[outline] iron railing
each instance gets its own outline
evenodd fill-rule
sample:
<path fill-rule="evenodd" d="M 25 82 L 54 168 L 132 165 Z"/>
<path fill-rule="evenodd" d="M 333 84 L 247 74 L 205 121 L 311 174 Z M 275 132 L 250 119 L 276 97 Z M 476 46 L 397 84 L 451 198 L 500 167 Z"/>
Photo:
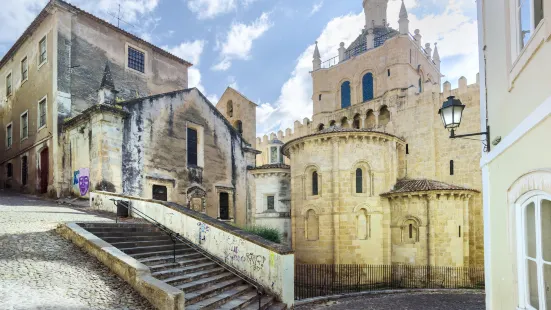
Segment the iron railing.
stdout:
<path fill-rule="evenodd" d="M 334 66 L 339 63 L 339 57 L 337 56 L 334 57 L 321 63 L 321 69 L 327 69 L 333 66 Z"/>
<path fill-rule="evenodd" d="M 484 288 L 484 267 L 450 267 L 428 266 L 398 265 L 323 265 L 295 264 L 295 300 L 315 297 L 369 291 L 392 289 L 410 289 L 414 288 L 425 289 L 439 289 L 443 288 L 452 289 L 479 289 Z"/>
<path fill-rule="evenodd" d="M 173 231 L 139 210 L 131 207 L 128 201 L 112 199 L 110 199 L 115 205 L 119 206 L 119 204 L 127 209 L 131 215 L 136 214 L 153 225 L 169 235 L 174 244 L 173 253 L 174 262 L 176 262 L 176 240 L 188 246 L 205 256 L 213 262 L 255 288 L 258 298 L 258 309 L 261 309 L 261 303 L 262 295 L 266 293 L 263 287 L 255 281 L 234 268 L 224 263 L 217 257 L 186 239 L 181 235 Z M 115 221 L 118 223 L 118 213 Z"/>

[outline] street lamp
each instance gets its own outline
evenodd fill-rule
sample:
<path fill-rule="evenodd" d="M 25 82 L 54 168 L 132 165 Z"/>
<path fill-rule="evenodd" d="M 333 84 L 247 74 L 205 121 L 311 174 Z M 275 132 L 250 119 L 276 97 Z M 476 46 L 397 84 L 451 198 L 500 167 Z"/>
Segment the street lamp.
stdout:
<path fill-rule="evenodd" d="M 490 129 L 488 125 L 486 132 L 458 135 L 455 134 L 455 130 L 459 127 L 462 119 L 462 114 L 465 107 L 458 98 L 456 100 L 454 96 L 449 96 L 442 106 L 438 112 L 441 117 L 444 127 L 450 131 L 450 138 L 452 139 L 473 136 L 481 135 L 485 135 L 486 139 L 485 144 L 485 151 L 488 152 L 490 151 Z"/>

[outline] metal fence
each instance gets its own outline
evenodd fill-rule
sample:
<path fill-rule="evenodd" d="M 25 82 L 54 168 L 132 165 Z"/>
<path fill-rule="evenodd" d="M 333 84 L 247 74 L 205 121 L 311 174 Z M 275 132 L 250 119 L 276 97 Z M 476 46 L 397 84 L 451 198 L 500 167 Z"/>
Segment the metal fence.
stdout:
<path fill-rule="evenodd" d="M 323 265 L 295 264 L 295 300 L 315 297 L 358 292 L 391 289 L 401 289 L 422 288 L 435 289 L 439 288 L 458 289 L 484 289 L 484 267 L 450 267 L 428 266 L 398 265 Z"/>

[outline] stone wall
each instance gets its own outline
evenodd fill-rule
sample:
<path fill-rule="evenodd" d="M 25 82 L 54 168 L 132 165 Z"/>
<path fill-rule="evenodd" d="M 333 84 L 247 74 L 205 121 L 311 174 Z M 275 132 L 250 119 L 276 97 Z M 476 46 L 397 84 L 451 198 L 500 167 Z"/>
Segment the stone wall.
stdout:
<path fill-rule="evenodd" d="M 230 87 L 228 87 L 216 105 L 216 107 L 228 120 L 235 128 L 238 128 L 238 122 L 241 122 L 242 130 L 242 136 L 248 144 L 254 145 L 256 137 L 256 109 L 257 105 L 244 96 L 236 90 Z"/>

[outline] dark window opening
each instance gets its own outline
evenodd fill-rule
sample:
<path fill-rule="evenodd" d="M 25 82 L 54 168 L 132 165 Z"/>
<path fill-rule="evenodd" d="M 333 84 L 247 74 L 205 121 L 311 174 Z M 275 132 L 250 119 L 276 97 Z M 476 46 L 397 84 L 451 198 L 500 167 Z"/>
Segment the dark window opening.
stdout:
<path fill-rule="evenodd" d="M 363 191 L 363 172 L 361 168 L 357 168 L 356 171 L 356 193 L 362 193 Z"/>
<path fill-rule="evenodd" d="M 387 69 L 387 74 L 389 78 L 391 74 L 390 72 L 390 69 Z"/>
<path fill-rule="evenodd" d="M 411 224 L 409 224 L 409 238 L 412 239 L 413 237 L 413 225 Z"/>
<path fill-rule="evenodd" d="M 145 54 L 142 52 L 135 49 L 131 47 L 128 47 L 128 67 L 137 71 L 144 73 Z"/>
<path fill-rule="evenodd" d="M 12 145 L 12 126 L 11 124 L 7 126 L 7 146 L 9 149 Z"/>
<path fill-rule="evenodd" d="M 154 200 L 168 201 L 167 200 L 167 187 L 165 186 L 157 185 L 153 185 L 152 190 L 152 196 Z"/>
<path fill-rule="evenodd" d="M 198 137 L 197 132 L 195 129 L 189 128 L 187 130 L 187 156 L 188 166 L 197 166 L 198 162 L 198 156 L 197 152 L 198 148 Z"/>
<path fill-rule="evenodd" d="M 228 115 L 229 117 L 233 117 L 233 103 L 230 99 L 230 101 L 228 101 L 227 106 Z"/>
<path fill-rule="evenodd" d="M 450 175 L 454 175 L 454 161 L 452 160 L 450 160 Z"/>
<path fill-rule="evenodd" d="M 319 100 L 320 102 L 322 98 L 322 94 L 319 94 Z"/>
<path fill-rule="evenodd" d="M 243 132 L 242 123 L 242 121 L 238 120 L 236 123 L 235 127 L 240 134 L 244 133 Z"/>
<path fill-rule="evenodd" d="M 409 146 L 410 145 L 406 144 L 406 155 L 409 154 Z"/>
<path fill-rule="evenodd" d="M 21 177 L 22 177 L 21 181 L 23 186 L 27 185 L 28 171 L 27 156 L 23 156 L 22 158 L 21 167 L 21 172 L 22 170 Z"/>
<path fill-rule="evenodd" d="M 46 99 L 43 99 L 43 100 L 39 102 L 39 128 L 40 128 L 46 125 Z"/>
<path fill-rule="evenodd" d="M 270 210 L 274 210 L 275 208 L 274 203 L 275 197 L 273 196 L 267 196 L 267 209 Z"/>
<path fill-rule="evenodd" d="M 419 92 L 420 94 L 423 90 L 422 89 L 422 80 L 423 79 L 419 78 L 418 83 Z"/>
<path fill-rule="evenodd" d="M 322 131 L 324 128 L 324 124 L 320 124 L 318 127 L 318 131 Z"/>
<path fill-rule="evenodd" d="M 27 138 L 28 136 L 28 113 L 26 113 L 21 116 L 21 121 L 20 119 L 21 125 L 21 138 Z"/>
<path fill-rule="evenodd" d="M 318 195 L 318 175 L 317 171 L 314 171 L 312 174 L 312 195 Z"/>
<path fill-rule="evenodd" d="M 225 220 L 229 220 L 229 194 L 224 192 L 225 193 L 220 193 L 219 198 L 219 203 L 220 211 L 219 209 L 220 215 L 220 219 Z"/>
<path fill-rule="evenodd" d="M 459 226 L 459 237 L 461 237 L 461 226 Z"/>
<path fill-rule="evenodd" d="M 350 106 L 351 104 L 351 85 L 349 81 L 346 81 L 341 84 L 341 108 L 346 108 Z"/>
<path fill-rule="evenodd" d="M 6 167 L 7 167 L 7 177 L 9 178 L 13 177 L 13 167 L 12 163 L 8 163 Z"/>
<path fill-rule="evenodd" d="M 330 127 L 334 127 L 336 125 L 336 121 L 335 120 L 331 120 L 333 121 L 330 121 Z"/>

